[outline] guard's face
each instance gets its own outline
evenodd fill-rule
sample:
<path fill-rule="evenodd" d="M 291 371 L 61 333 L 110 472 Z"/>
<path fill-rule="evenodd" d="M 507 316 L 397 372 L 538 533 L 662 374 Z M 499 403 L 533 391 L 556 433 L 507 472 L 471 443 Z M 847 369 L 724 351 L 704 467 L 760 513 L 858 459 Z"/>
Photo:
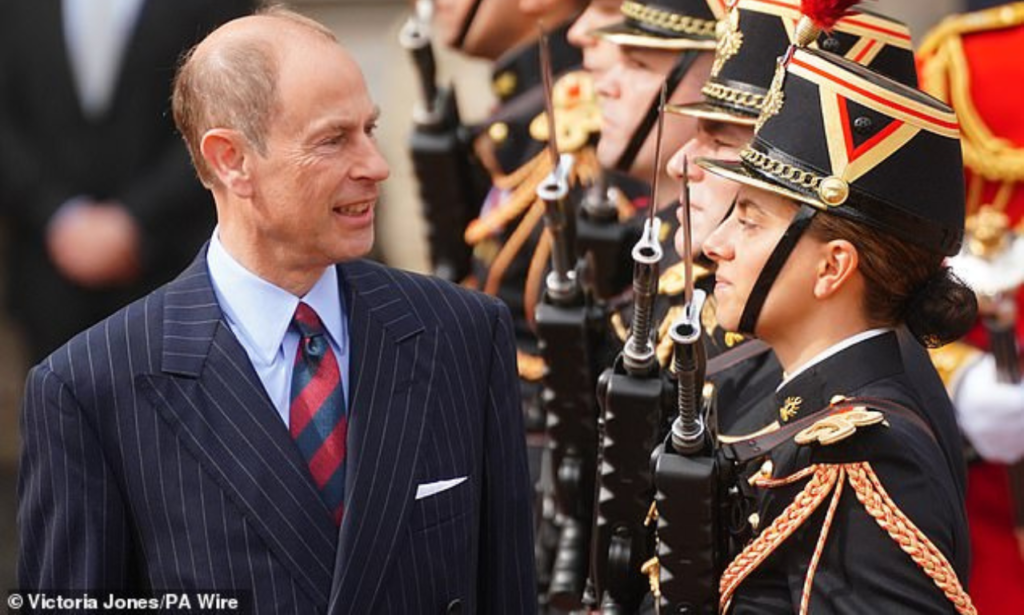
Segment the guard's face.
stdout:
<path fill-rule="evenodd" d="M 574 22 L 568 32 L 568 41 L 583 51 L 583 67 L 597 79 L 613 66 L 619 57 L 621 47 L 591 33 L 595 30 L 623 20 L 620 8 L 621 0 L 592 0 L 586 9 Z"/>
<path fill-rule="evenodd" d="M 717 304 L 717 319 L 724 329 L 734 331 L 738 328 L 743 311 L 755 283 L 769 257 L 797 211 L 797 207 L 793 201 L 764 190 L 744 186 L 739 189 L 737 203 L 730 216 L 704 242 L 704 253 L 717 264 L 714 294 Z M 757 322 L 755 333 L 770 343 L 784 334 L 787 328 L 799 326 L 808 307 L 814 304 L 814 272 L 818 264 L 813 245 L 820 243 L 805 234 L 800 240 L 773 285 Z"/>
<path fill-rule="evenodd" d="M 705 170 L 695 163 L 696 159 L 702 157 L 731 161 L 739 160 L 739 151 L 753 136 L 752 128 L 739 125 L 698 118 L 696 135 L 671 157 L 667 166 L 668 174 L 678 181 L 682 179 L 684 159 L 688 161 L 689 192 L 691 209 L 692 235 L 692 250 L 695 255 L 701 252 L 704 241 L 725 218 L 739 188 L 738 184 Z M 675 248 L 681 256 L 684 252 L 684 234 L 681 225 L 675 236 Z M 678 121 L 679 116 L 668 115 L 665 123 Z M 682 223 L 683 212 L 681 206 L 677 210 L 677 218 Z"/>
<path fill-rule="evenodd" d="M 678 52 L 629 47 L 623 47 L 619 60 L 596 82 L 602 116 L 601 135 L 597 151 L 600 164 L 606 168 L 614 168 L 653 102 L 657 100 L 662 84 L 678 57 Z M 709 73 L 713 57 L 711 53 L 701 53 L 675 91 L 670 93 L 668 102 L 678 104 L 694 102 L 700 98 L 700 90 Z M 676 151 L 694 135 L 697 121 L 692 118 L 666 118 L 663 142 L 663 152 Z M 651 129 L 627 174 L 641 180 L 649 181 L 653 178 L 656 129 Z"/>
<path fill-rule="evenodd" d="M 371 249 L 374 237 L 373 223 L 379 183 L 388 177 L 389 167 L 381 156 L 373 135 L 378 113 L 369 96 L 361 72 L 353 60 L 337 45 L 314 41 L 289 46 L 282 56 L 278 88 L 278 106 L 268 129 L 266 155 L 253 154 L 248 159 L 253 187 L 250 209 L 241 213 L 259 245 L 254 246 L 283 269 L 319 268 L 365 255 Z"/>

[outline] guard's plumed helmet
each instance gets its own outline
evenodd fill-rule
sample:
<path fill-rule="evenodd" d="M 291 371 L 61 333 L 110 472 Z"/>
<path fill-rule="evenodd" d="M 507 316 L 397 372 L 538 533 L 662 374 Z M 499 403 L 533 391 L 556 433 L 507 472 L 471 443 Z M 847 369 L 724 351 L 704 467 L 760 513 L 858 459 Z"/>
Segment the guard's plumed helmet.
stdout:
<path fill-rule="evenodd" d="M 751 126 L 755 123 L 775 71 L 775 58 L 784 54 L 795 38 L 797 26 L 802 16 L 800 0 L 740 0 L 733 4 L 728 13 L 719 23 L 716 54 L 710 78 L 703 88 L 704 102 L 668 108 L 671 112 Z M 808 46 L 840 55 L 908 85 L 917 86 L 917 76 L 909 29 L 901 22 L 878 14 L 851 11 L 835 22 L 829 31 L 822 30 Z"/>
<path fill-rule="evenodd" d="M 740 162 L 700 159 L 696 162 L 713 173 L 790 198 L 802 206 L 762 271 L 742 315 L 739 329 L 752 334 L 761 308 L 774 280 L 803 231 L 816 213 L 841 216 L 879 230 L 938 255 L 956 255 L 962 242 L 964 222 L 964 185 L 958 121 L 951 108 L 931 96 L 834 54 L 805 47 L 818 37 L 819 24 L 802 19 L 796 38 L 797 42 L 778 63 L 773 81 L 765 96 L 752 143 L 740 151 Z"/>

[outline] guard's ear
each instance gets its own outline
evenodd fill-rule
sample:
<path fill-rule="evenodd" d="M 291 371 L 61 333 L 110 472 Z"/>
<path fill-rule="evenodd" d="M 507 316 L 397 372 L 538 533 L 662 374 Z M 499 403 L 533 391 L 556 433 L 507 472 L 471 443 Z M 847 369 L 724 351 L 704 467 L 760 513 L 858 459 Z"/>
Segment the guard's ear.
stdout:
<path fill-rule="evenodd" d="M 205 162 L 222 187 L 242 198 L 250 198 L 254 192 L 250 170 L 249 157 L 255 155 L 247 140 L 240 132 L 230 129 L 216 128 L 207 131 L 203 136 L 200 145 L 200 151 Z"/>
<path fill-rule="evenodd" d="M 814 291 L 815 298 L 824 299 L 831 297 L 844 288 L 849 286 L 851 280 L 859 270 L 859 254 L 855 246 L 847 240 L 837 239 L 821 244 L 821 257 L 815 275 Z"/>

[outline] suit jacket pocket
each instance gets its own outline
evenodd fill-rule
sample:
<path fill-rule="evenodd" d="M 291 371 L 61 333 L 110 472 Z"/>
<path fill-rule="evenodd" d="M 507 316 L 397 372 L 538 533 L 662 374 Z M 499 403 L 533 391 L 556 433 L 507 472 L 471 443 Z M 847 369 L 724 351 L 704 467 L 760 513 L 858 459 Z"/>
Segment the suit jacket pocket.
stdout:
<path fill-rule="evenodd" d="M 460 517 L 476 510 L 476 476 L 470 475 L 465 481 L 445 490 L 414 501 L 410 521 L 410 527 L 412 531 L 423 530 Z"/>

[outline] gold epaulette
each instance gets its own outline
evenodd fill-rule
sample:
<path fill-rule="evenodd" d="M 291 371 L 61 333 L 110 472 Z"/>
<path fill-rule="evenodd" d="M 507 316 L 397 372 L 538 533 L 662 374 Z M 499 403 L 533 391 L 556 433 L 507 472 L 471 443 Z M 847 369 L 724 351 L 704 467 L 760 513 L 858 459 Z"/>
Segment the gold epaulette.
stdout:
<path fill-rule="evenodd" d="M 941 347 L 928 350 L 932 362 L 947 389 L 951 388 L 956 377 L 962 368 L 982 354 L 980 350 L 963 342 L 954 342 Z"/>
<path fill-rule="evenodd" d="M 556 143 L 560 152 L 575 152 L 587 145 L 593 135 L 599 134 L 601 118 L 593 77 L 588 71 L 574 71 L 565 74 L 556 81 L 552 89 L 552 100 L 555 116 Z M 531 137 L 538 141 L 548 143 L 550 136 L 546 110 L 532 120 L 529 127 Z"/>
<path fill-rule="evenodd" d="M 863 407 L 855 407 L 848 410 L 831 414 L 817 421 L 812 425 L 798 432 L 793 440 L 799 445 L 818 444 L 824 446 L 834 444 L 855 434 L 859 428 L 884 423 L 884 416 L 881 412 Z"/>
<path fill-rule="evenodd" d="M 658 293 L 663 295 L 674 296 L 683 293 L 686 284 L 685 273 L 685 262 L 679 262 L 666 269 L 660 276 L 658 286 Z M 693 268 L 694 281 L 700 280 L 708 276 L 712 272 L 707 268 L 694 263 Z"/>
<path fill-rule="evenodd" d="M 1024 149 L 993 133 L 981 116 L 971 97 L 971 75 L 963 44 L 963 35 L 1024 25 L 1024 3 L 1019 2 L 982 11 L 949 17 L 927 35 L 918 52 L 921 82 L 921 89 L 951 105 L 957 114 L 961 129 L 961 139 L 965 166 L 974 173 L 988 181 L 1012 183 L 1024 180 Z M 980 205 L 979 186 L 972 186 L 969 191 L 968 206 L 969 214 Z M 1011 185 L 1002 191 L 1008 194 Z"/>
<path fill-rule="evenodd" d="M 885 490 L 880 479 L 868 462 L 841 464 L 814 464 L 786 477 L 757 476 L 751 481 L 755 487 L 770 489 L 791 485 L 802 480 L 809 479 L 793 500 L 727 567 L 720 580 L 720 613 L 727 613 L 733 597 L 740 584 L 752 573 L 787 539 L 803 525 L 831 494 L 830 501 L 805 575 L 800 608 L 801 615 L 808 612 L 814 579 L 845 485 L 849 485 L 860 503 L 877 524 L 912 560 L 932 581 L 962 615 L 976 615 L 977 611 L 949 562 L 934 544 L 898 507 Z"/>

